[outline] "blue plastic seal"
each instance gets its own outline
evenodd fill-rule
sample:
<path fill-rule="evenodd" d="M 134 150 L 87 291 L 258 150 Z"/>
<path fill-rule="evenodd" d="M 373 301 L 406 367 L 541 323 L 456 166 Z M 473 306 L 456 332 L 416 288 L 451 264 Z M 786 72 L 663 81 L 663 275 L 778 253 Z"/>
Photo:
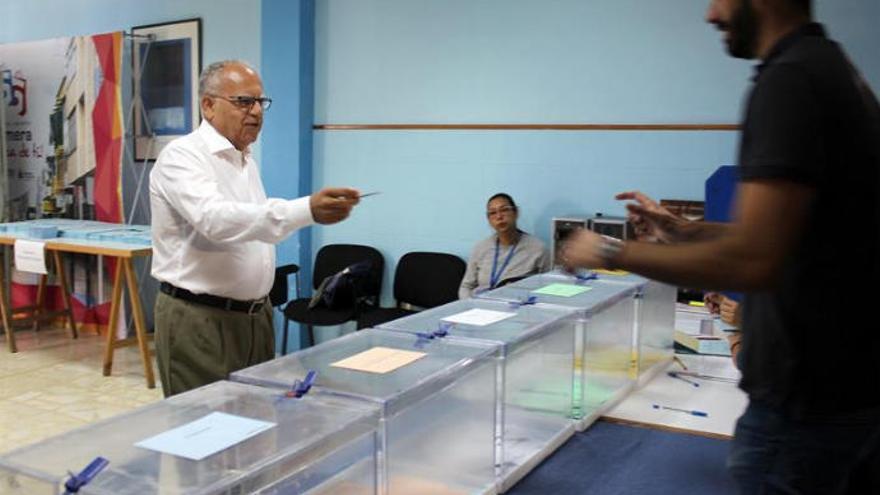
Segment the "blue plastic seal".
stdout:
<path fill-rule="evenodd" d="M 448 322 L 439 322 L 437 329 L 429 332 L 416 332 L 417 340 L 414 347 L 422 348 L 427 342 L 436 338 L 442 338 L 448 336 L 455 324 Z"/>
<path fill-rule="evenodd" d="M 433 332 L 433 336 L 441 338 L 447 336 L 453 328 L 453 324 L 449 322 L 439 322 L 438 329 Z"/>
<path fill-rule="evenodd" d="M 513 301 L 509 302 L 510 305 L 517 308 L 526 305 L 533 305 L 537 303 L 538 299 L 536 295 L 531 295 L 518 301 Z"/>
<path fill-rule="evenodd" d="M 79 474 L 67 473 L 71 476 L 65 483 L 65 495 L 78 493 L 80 489 L 86 485 L 96 476 L 109 464 L 108 460 L 102 457 L 96 457 L 93 461 L 86 466 Z"/>
<path fill-rule="evenodd" d="M 599 275 L 595 272 L 591 271 L 585 274 L 579 273 L 574 274 L 576 280 L 575 284 L 583 284 L 591 280 L 597 280 Z"/>
<path fill-rule="evenodd" d="M 317 370 L 309 370 L 303 380 L 295 380 L 291 390 L 284 394 L 288 397 L 297 398 L 301 398 L 309 392 L 317 376 Z"/>

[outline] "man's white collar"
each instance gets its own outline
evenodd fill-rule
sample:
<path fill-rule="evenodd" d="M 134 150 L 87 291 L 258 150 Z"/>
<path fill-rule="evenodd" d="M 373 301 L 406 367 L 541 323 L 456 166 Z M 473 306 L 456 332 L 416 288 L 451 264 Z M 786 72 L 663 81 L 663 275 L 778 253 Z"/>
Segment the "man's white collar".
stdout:
<path fill-rule="evenodd" d="M 198 132 L 208 146 L 208 151 L 212 154 L 216 154 L 228 150 L 237 150 L 231 142 L 217 131 L 206 119 L 203 119 L 198 129 Z M 250 155 L 250 148 L 249 146 L 241 153 L 245 156 Z"/>

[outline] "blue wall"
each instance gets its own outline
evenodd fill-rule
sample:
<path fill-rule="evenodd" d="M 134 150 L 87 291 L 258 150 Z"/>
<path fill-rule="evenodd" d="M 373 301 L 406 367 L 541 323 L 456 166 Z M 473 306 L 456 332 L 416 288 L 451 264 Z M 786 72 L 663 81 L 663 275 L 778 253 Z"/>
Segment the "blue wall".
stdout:
<path fill-rule="evenodd" d="M 313 24 L 314 6 L 313 1 L 263 0 L 262 42 L 262 74 L 265 92 L 273 98 L 273 106 L 265 115 L 264 125 L 261 137 L 264 149 L 261 173 L 268 197 L 289 197 L 309 194 L 311 186 L 310 166 L 300 166 L 300 164 L 311 164 L 313 104 L 311 77 L 301 80 L 300 73 L 311 74 L 313 63 Z M 278 246 L 278 263 L 300 263 L 300 255 L 305 254 L 304 259 L 310 259 L 308 251 L 301 253 L 303 241 L 309 231 L 305 230 L 298 233 Z"/>
<path fill-rule="evenodd" d="M 314 0 L 263 0 L 262 17 L 262 74 L 265 92 L 273 98 L 273 105 L 265 115 L 261 138 L 263 147 L 262 176 L 267 195 L 271 197 L 296 197 L 311 194 L 312 132 L 314 92 L 313 87 L 314 45 Z M 277 246 L 277 265 L 292 263 L 300 265 L 302 269 L 300 276 L 305 289 L 310 279 L 311 249 L 311 229 L 302 229 Z M 290 324 L 291 348 L 298 348 L 298 325 Z M 283 315 L 276 313 L 276 326 L 280 333 L 283 323 Z M 295 297 L 295 287 L 291 278 L 289 299 Z M 277 339 L 279 349 L 281 340 Z"/>
<path fill-rule="evenodd" d="M 555 0 L 542 3 L 528 0 L 324 0 L 317 4 L 316 26 L 315 111 L 317 124 L 376 123 L 737 123 L 752 64 L 727 57 L 716 28 L 703 22 L 707 2 L 646 2 L 642 0 Z M 384 193 L 365 200 L 348 223 L 314 230 L 314 248 L 339 241 L 376 245 L 387 258 L 385 301 L 389 303 L 394 264 L 403 253 L 414 250 L 448 251 L 466 258 L 475 241 L 491 233 L 483 215 L 486 199 L 495 192 L 509 191 L 521 206 L 520 226 L 549 242 L 549 220 L 554 216 L 624 213 L 611 197 L 616 192 L 636 187 L 658 198 L 702 199 L 705 179 L 719 166 L 736 162 L 736 132 L 638 131 L 316 131 L 313 169 L 315 187 L 339 183 Z M 880 62 L 872 55 L 880 41 L 875 25 L 880 18 L 880 3 L 873 0 L 819 1 L 817 15 L 843 43 L 876 89 L 880 84 Z"/>
<path fill-rule="evenodd" d="M 720 55 L 721 37 L 701 21 L 704 2 L 646 2 L 642 0 L 553 0 L 545 3 L 532 0 L 327 0 L 319 3 L 317 24 L 316 111 L 317 122 L 554 122 L 710 122 L 734 119 L 739 104 L 728 95 L 741 92 L 746 64 Z"/>

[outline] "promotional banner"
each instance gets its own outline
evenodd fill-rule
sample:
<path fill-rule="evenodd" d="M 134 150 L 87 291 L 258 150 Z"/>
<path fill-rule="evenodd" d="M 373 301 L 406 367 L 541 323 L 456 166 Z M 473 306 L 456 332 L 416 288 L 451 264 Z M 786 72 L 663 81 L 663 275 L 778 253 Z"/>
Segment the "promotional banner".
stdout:
<path fill-rule="evenodd" d="M 91 36 L 99 63 L 101 79 L 94 108 L 92 112 L 96 160 L 95 191 L 96 219 L 100 221 L 119 223 L 123 222 L 122 195 L 120 179 L 123 135 L 123 118 L 120 80 L 122 55 L 122 32 Z"/>
<path fill-rule="evenodd" d="M 50 118 L 56 103 L 56 96 L 65 73 L 65 54 L 70 38 L 58 38 L 49 40 L 14 44 L 0 45 L 0 73 L 3 89 L 3 102 L 5 107 L 9 203 L 9 221 L 41 217 L 42 201 L 45 195 L 49 164 L 47 159 L 54 155 L 50 139 Z"/>
<path fill-rule="evenodd" d="M 3 88 L 2 103 L 5 113 L 8 176 L 8 221 L 50 217 L 90 219 L 112 222 L 123 222 L 120 173 L 124 133 L 120 79 L 122 64 L 123 32 L 0 45 L 0 74 Z M 105 264 L 106 270 L 98 270 L 95 257 L 73 258 L 73 301 L 75 319 L 86 326 L 106 324 L 109 308 L 107 300 L 115 267 L 110 263 Z M 35 300 L 37 279 L 34 275 L 14 271 L 11 298 L 13 307 L 32 304 Z M 53 309 L 62 307 L 60 291 L 54 286 L 47 290 L 47 305 Z M 96 272 L 106 275 L 97 281 Z"/>

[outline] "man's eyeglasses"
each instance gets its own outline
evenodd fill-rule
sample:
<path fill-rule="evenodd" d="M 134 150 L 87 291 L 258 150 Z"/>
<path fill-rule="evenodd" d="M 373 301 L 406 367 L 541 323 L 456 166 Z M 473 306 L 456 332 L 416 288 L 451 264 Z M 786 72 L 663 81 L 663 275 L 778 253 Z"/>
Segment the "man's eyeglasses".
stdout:
<path fill-rule="evenodd" d="M 486 211 L 487 217 L 491 217 L 497 215 L 505 215 L 515 211 L 515 208 L 511 206 L 505 206 L 495 209 L 490 209 Z"/>
<path fill-rule="evenodd" d="M 250 110 L 255 103 L 259 103 L 263 110 L 268 110 L 272 103 L 272 99 L 268 97 L 258 97 L 238 95 L 239 96 L 226 96 L 214 94 L 211 94 L 211 96 L 226 100 L 238 107 L 244 110 Z"/>

